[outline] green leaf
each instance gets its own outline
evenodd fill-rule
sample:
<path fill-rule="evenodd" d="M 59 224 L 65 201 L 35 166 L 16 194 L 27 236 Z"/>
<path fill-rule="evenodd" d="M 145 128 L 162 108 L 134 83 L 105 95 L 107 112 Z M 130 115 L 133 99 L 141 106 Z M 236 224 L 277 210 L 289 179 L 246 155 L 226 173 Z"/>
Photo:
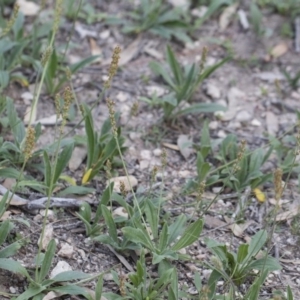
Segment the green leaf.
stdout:
<path fill-rule="evenodd" d="M 52 173 L 50 160 L 47 152 L 45 151 L 44 150 L 43 155 L 45 168 L 44 181 L 46 186 L 48 190 L 48 192 L 47 194 L 51 193 L 52 191 L 49 190 L 51 186 L 51 177 Z"/>
<path fill-rule="evenodd" d="M 237 263 L 242 263 L 247 256 L 248 252 L 248 249 L 249 245 L 247 244 L 243 244 L 239 246 L 237 256 Z"/>
<path fill-rule="evenodd" d="M 63 282 L 75 280 L 80 280 L 89 278 L 92 276 L 89 274 L 87 274 L 80 271 L 66 271 L 58 274 L 54 277 L 52 279 L 53 281 L 58 282 Z"/>
<path fill-rule="evenodd" d="M 95 55 L 88 57 L 76 63 L 75 63 L 70 66 L 70 69 L 73 74 L 77 72 L 79 70 L 90 64 L 100 57 L 99 55 Z"/>
<path fill-rule="evenodd" d="M 42 263 L 41 268 L 38 274 L 38 282 L 41 283 L 45 278 L 48 274 L 51 267 L 53 258 L 55 254 L 56 246 L 55 240 L 53 238 L 49 243 L 46 251 L 44 259 Z"/>
<path fill-rule="evenodd" d="M 0 177 L 7 178 L 13 178 L 18 179 L 20 175 L 20 172 L 18 170 L 11 168 L 0 168 Z"/>
<path fill-rule="evenodd" d="M 168 44 L 167 49 L 167 55 L 166 55 L 168 63 L 171 68 L 172 71 L 177 85 L 180 85 L 182 81 L 182 71 L 180 66 L 174 55 L 174 54 L 170 46 Z"/>
<path fill-rule="evenodd" d="M 91 222 L 91 209 L 90 205 L 86 202 L 83 202 L 81 206 L 80 205 L 79 214 L 80 216 L 89 223 Z"/>
<path fill-rule="evenodd" d="M 105 223 L 108 228 L 109 236 L 113 239 L 116 244 L 119 244 L 119 241 L 116 226 L 111 213 L 105 205 L 101 205 L 102 213 L 105 220 Z"/>
<path fill-rule="evenodd" d="M 187 219 L 185 215 L 181 214 L 183 215 L 178 216 L 175 222 L 171 224 L 168 228 L 168 242 L 167 244 L 169 245 L 174 242 L 177 238 L 177 237 L 181 235 L 184 230 L 184 228 Z"/>
<path fill-rule="evenodd" d="M 256 278 L 254 282 L 248 290 L 246 295 L 245 295 L 244 299 L 247 300 L 259 299 L 259 294 L 260 290 L 264 283 L 268 275 L 268 271 L 266 270 L 265 270 L 257 277 Z"/>
<path fill-rule="evenodd" d="M 294 300 L 293 294 L 291 289 L 289 285 L 287 287 L 287 300 Z"/>
<path fill-rule="evenodd" d="M 18 262 L 12 259 L 4 258 L 0 258 L 0 269 L 4 269 L 14 273 L 16 274 L 20 274 L 24 276 L 28 279 L 30 279 L 30 277 L 26 269 Z"/>
<path fill-rule="evenodd" d="M 83 106 L 85 114 L 85 128 L 87 139 L 87 154 L 88 152 L 87 159 L 87 169 L 90 169 L 94 161 L 94 157 L 95 147 L 96 143 L 95 138 L 94 128 L 93 119 L 89 108 L 84 104 Z"/>
<path fill-rule="evenodd" d="M 265 258 L 259 259 L 254 261 L 247 266 L 246 269 L 247 270 L 251 270 L 255 269 L 260 270 L 268 270 L 269 272 L 282 269 L 279 263 L 275 258 L 268 256 Z"/>
<path fill-rule="evenodd" d="M 93 188 L 81 186 L 69 186 L 61 191 L 56 195 L 59 197 L 63 197 L 67 195 L 73 194 L 80 195 L 84 195 L 95 192 L 95 189 Z"/>
<path fill-rule="evenodd" d="M 179 240 L 172 246 L 172 250 L 177 251 L 186 247 L 190 245 L 196 241 L 199 237 L 202 231 L 203 225 L 203 221 L 202 219 L 198 219 L 197 221 L 193 223 L 188 226 Z"/>
<path fill-rule="evenodd" d="M 51 54 L 49 61 L 47 65 L 47 74 L 50 78 L 51 79 L 55 79 L 56 77 L 56 73 L 58 65 L 58 58 L 55 49 L 54 49 Z"/>
<path fill-rule="evenodd" d="M 7 98 L 7 102 L 6 104 L 9 121 L 15 141 L 16 143 L 17 141 L 18 146 L 21 144 L 24 139 L 26 134 L 25 131 L 25 127 L 22 121 L 18 118 L 14 103 L 12 99 L 8 97 Z"/>
<path fill-rule="evenodd" d="M 33 299 L 31 298 L 39 294 L 45 290 L 47 288 L 43 286 L 36 286 L 32 285 L 28 287 L 25 292 L 18 296 L 15 300 L 24 300 Z"/>
<path fill-rule="evenodd" d="M 103 275 L 101 274 L 98 279 L 95 290 L 95 300 L 101 300 L 103 285 Z"/>
<path fill-rule="evenodd" d="M 22 247 L 20 243 L 16 242 L 15 242 L 11 244 L 6 247 L 4 247 L 4 248 L 0 250 L 0 258 L 7 258 L 16 254 L 18 250 Z"/>
<path fill-rule="evenodd" d="M 157 75 L 162 76 L 166 83 L 174 90 L 176 90 L 176 85 L 171 78 L 168 71 L 167 70 L 164 66 L 157 62 L 150 62 L 149 65 L 150 69 Z"/>
<path fill-rule="evenodd" d="M 168 235 L 168 228 L 167 223 L 164 223 L 162 230 L 161 230 L 159 239 L 159 243 L 158 248 L 159 246 L 159 251 L 163 251 L 167 248 L 169 236 Z"/>
<path fill-rule="evenodd" d="M 145 211 L 147 222 L 149 222 L 150 227 L 154 238 L 156 239 L 158 236 L 158 224 L 159 226 L 158 212 L 151 200 L 148 200 L 145 206 Z"/>
<path fill-rule="evenodd" d="M 9 220 L 5 220 L 2 224 L 0 228 L 0 246 L 4 243 L 7 237 L 10 230 L 10 224 Z"/>
<path fill-rule="evenodd" d="M 59 155 L 54 172 L 53 184 L 55 184 L 58 180 L 63 171 L 67 165 L 70 159 L 74 148 L 74 144 L 67 144 Z"/>
<path fill-rule="evenodd" d="M 89 300 L 93 300 L 93 298 L 85 288 L 74 284 L 70 284 L 68 285 L 51 288 L 51 290 L 60 294 L 61 296 L 66 295 L 81 295 L 85 297 L 85 298 Z"/>
<path fill-rule="evenodd" d="M 246 261 L 250 259 L 251 257 L 255 257 L 260 250 L 261 250 L 267 239 L 267 234 L 265 230 L 259 230 L 251 239 L 251 241 L 249 245 L 248 254 L 246 258 L 245 259 Z"/>
<path fill-rule="evenodd" d="M 0 89 L 3 89 L 7 87 L 9 83 L 10 75 L 8 71 L 0 70 Z"/>
<path fill-rule="evenodd" d="M 123 226 L 122 231 L 127 239 L 133 242 L 138 244 L 142 244 L 144 246 L 148 249 L 152 251 L 154 251 L 154 248 L 151 240 L 148 233 L 144 230 L 138 229 L 131 227 L 124 227 Z"/>
<path fill-rule="evenodd" d="M 218 104 L 210 103 L 199 103 L 197 104 L 193 104 L 189 107 L 185 109 L 178 111 L 175 115 L 177 116 L 189 114 L 193 114 L 198 113 L 196 114 L 203 113 L 212 113 L 218 111 L 224 111 L 227 109 L 223 106 Z"/>

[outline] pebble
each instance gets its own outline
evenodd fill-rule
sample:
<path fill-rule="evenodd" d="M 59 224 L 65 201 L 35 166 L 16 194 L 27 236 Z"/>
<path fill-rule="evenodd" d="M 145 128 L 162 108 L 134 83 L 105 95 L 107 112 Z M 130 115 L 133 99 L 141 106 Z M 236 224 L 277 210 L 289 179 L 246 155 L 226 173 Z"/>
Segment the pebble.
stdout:
<path fill-rule="evenodd" d="M 151 151 L 149 150 L 147 150 L 143 149 L 145 150 L 141 150 L 140 155 L 141 159 L 145 160 L 149 160 L 150 161 L 152 157 Z"/>
<path fill-rule="evenodd" d="M 236 120 L 242 122 L 247 122 L 251 120 L 252 118 L 252 114 L 245 110 L 242 110 L 238 112 L 236 116 Z"/>
<path fill-rule="evenodd" d="M 10 293 L 15 294 L 16 294 L 16 288 L 12 287 L 9 287 Z"/>
<path fill-rule="evenodd" d="M 221 92 L 219 88 L 215 85 L 214 84 L 209 82 L 208 84 L 207 82 L 206 90 L 206 94 L 212 98 L 215 99 L 219 99 L 221 96 Z"/>
<path fill-rule="evenodd" d="M 209 129 L 214 130 L 216 130 L 218 128 L 219 124 L 219 122 L 217 121 L 213 121 L 209 123 Z"/>
<path fill-rule="evenodd" d="M 121 182 L 125 183 L 124 184 L 125 191 L 130 191 L 132 186 L 133 189 L 136 185 L 137 187 L 138 182 L 135 176 L 129 175 L 127 179 L 127 176 L 123 176 L 115 177 L 110 179 L 110 182 L 114 182 L 114 189 L 113 187 L 114 192 L 120 193 L 121 192 L 120 189 Z M 107 186 L 109 183 L 109 181 L 107 181 Z"/>
<path fill-rule="evenodd" d="M 149 160 L 141 160 L 139 164 L 140 170 L 144 170 L 148 168 L 149 168 L 150 162 Z"/>
<path fill-rule="evenodd" d="M 72 268 L 67 262 L 63 261 L 59 261 L 50 274 L 50 278 L 54 278 L 57 275 L 63 272 L 68 271 L 72 271 Z"/>
<path fill-rule="evenodd" d="M 153 151 L 154 156 L 159 157 L 162 155 L 162 150 L 159 148 L 155 149 Z"/>
<path fill-rule="evenodd" d="M 220 130 L 217 134 L 218 137 L 221 138 L 225 138 L 227 135 L 225 131 L 224 130 Z"/>
<path fill-rule="evenodd" d="M 105 31 L 101 31 L 101 33 L 99 35 L 100 38 L 103 39 L 107 39 L 110 35 L 110 31 L 108 30 L 103 30 Z"/>
<path fill-rule="evenodd" d="M 255 119 L 254 118 L 251 122 L 251 125 L 256 127 L 260 127 L 261 126 L 261 122 L 259 120 Z"/>
<path fill-rule="evenodd" d="M 74 251 L 74 247 L 71 245 L 67 243 L 63 243 L 61 248 L 58 253 L 59 256 L 68 258 L 72 258 Z"/>

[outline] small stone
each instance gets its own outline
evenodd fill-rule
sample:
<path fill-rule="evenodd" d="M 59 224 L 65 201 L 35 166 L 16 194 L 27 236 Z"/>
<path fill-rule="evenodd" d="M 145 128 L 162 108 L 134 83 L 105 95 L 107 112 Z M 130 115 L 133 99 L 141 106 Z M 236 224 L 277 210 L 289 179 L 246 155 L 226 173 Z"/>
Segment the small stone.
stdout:
<path fill-rule="evenodd" d="M 149 168 L 150 164 L 150 161 L 146 160 L 141 160 L 139 164 L 139 166 L 141 170 L 145 170 L 145 169 Z"/>
<path fill-rule="evenodd" d="M 128 94 L 127 94 L 123 92 L 119 92 L 116 96 L 116 99 L 121 102 L 125 102 L 128 98 Z"/>
<path fill-rule="evenodd" d="M 125 208 L 123 207 L 119 207 L 113 211 L 113 216 L 117 216 L 126 217 L 124 218 L 128 219 L 128 214 Z"/>
<path fill-rule="evenodd" d="M 72 258 L 74 251 L 74 250 L 73 246 L 67 243 L 63 243 L 61 248 L 58 253 L 59 256 L 68 258 Z"/>
<path fill-rule="evenodd" d="M 187 170 L 182 170 L 178 172 L 178 176 L 181 178 L 191 178 L 192 176 L 191 177 L 191 172 Z"/>
<path fill-rule="evenodd" d="M 159 157 L 161 156 L 162 152 L 162 150 L 158 148 L 154 150 L 153 151 L 154 156 Z"/>
<path fill-rule="evenodd" d="M 212 272 L 213 271 L 209 269 L 207 270 L 203 270 L 202 273 L 204 278 L 207 279 L 208 279 Z"/>
<path fill-rule="evenodd" d="M 217 134 L 218 137 L 221 138 L 225 138 L 227 135 L 225 131 L 224 130 L 220 130 Z"/>
<path fill-rule="evenodd" d="M 50 275 L 50 278 L 54 278 L 57 275 L 63 272 L 68 271 L 72 271 L 72 268 L 67 262 L 63 261 L 59 261 L 52 271 Z"/>
<path fill-rule="evenodd" d="M 246 110 L 242 110 L 238 112 L 236 116 L 236 120 L 240 122 L 248 122 L 252 119 L 252 115 L 247 111 Z"/>
<path fill-rule="evenodd" d="M 297 100 L 300 100 L 300 93 L 299 93 L 295 91 L 294 90 L 291 94 L 291 97 Z"/>
<path fill-rule="evenodd" d="M 129 175 L 127 179 L 127 176 L 123 176 L 115 177 L 110 179 L 110 182 L 114 182 L 114 189 L 113 187 L 114 192 L 120 193 L 120 186 L 121 182 L 123 182 L 125 187 L 125 191 L 130 191 L 132 186 L 132 188 L 133 188 L 137 186 L 138 182 L 135 176 Z M 108 180 L 107 182 L 107 186 L 109 184 Z"/>
<path fill-rule="evenodd" d="M 255 119 L 254 118 L 251 122 L 251 125 L 256 127 L 260 127 L 261 126 L 261 122 L 259 120 Z"/>
<path fill-rule="evenodd" d="M 85 251 L 81 249 L 77 249 L 78 252 L 83 260 L 85 260 L 86 256 Z"/>
<path fill-rule="evenodd" d="M 100 38 L 103 39 L 107 39 L 110 35 L 110 31 L 108 30 L 103 30 L 105 31 L 101 31 L 101 33 L 99 35 Z"/>
<path fill-rule="evenodd" d="M 218 128 L 219 124 L 219 122 L 217 121 L 213 121 L 209 123 L 209 129 L 214 130 L 216 130 Z"/>
<path fill-rule="evenodd" d="M 144 150 L 146 149 L 142 150 L 141 149 L 140 155 L 141 159 L 145 160 L 149 160 L 150 161 L 152 157 L 151 152 L 150 150 Z"/>
<path fill-rule="evenodd" d="M 10 288 L 9 286 L 10 293 L 15 294 L 16 294 L 16 288 L 15 288 L 11 286 Z"/>
<path fill-rule="evenodd" d="M 215 85 L 211 83 L 208 83 L 206 87 L 206 94 L 209 96 L 214 99 L 219 99 L 221 97 L 221 93 L 218 87 Z"/>

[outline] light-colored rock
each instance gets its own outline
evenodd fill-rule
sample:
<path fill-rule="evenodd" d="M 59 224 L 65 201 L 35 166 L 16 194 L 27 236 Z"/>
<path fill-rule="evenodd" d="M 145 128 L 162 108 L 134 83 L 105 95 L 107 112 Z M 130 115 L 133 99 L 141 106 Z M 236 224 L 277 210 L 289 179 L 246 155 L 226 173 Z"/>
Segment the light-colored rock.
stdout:
<path fill-rule="evenodd" d="M 151 151 L 149 150 L 143 149 L 145 150 L 141 150 L 140 155 L 141 159 L 145 160 L 149 160 L 150 161 L 152 157 Z"/>
<path fill-rule="evenodd" d="M 124 102 L 128 100 L 128 94 L 121 91 L 116 95 L 116 99 L 121 102 Z"/>
<path fill-rule="evenodd" d="M 213 121 L 209 123 L 209 129 L 214 130 L 216 130 L 218 128 L 219 124 L 219 122 L 217 121 Z"/>
<path fill-rule="evenodd" d="M 210 82 L 208 82 L 206 88 L 206 94 L 212 98 L 215 99 L 219 99 L 221 96 L 221 92 L 219 88 L 214 84 Z"/>
<path fill-rule="evenodd" d="M 45 231 L 42 242 L 42 249 L 45 250 L 46 250 L 48 245 L 52 239 L 53 237 L 53 230 L 54 230 L 52 225 L 51 223 L 46 225 Z M 38 245 L 39 245 L 41 236 L 38 241 Z"/>
<path fill-rule="evenodd" d="M 63 243 L 61 248 L 58 253 L 59 256 L 68 258 L 72 258 L 74 251 L 74 247 L 71 245 L 67 243 Z"/>
<path fill-rule="evenodd" d="M 110 182 L 114 182 L 114 192 L 120 193 L 120 183 L 123 182 L 125 187 L 125 191 L 129 191 L 131 190 L 130 186 L 133 188 L 137 186 L 138 182 L 135 176 L 129 175 L 128 178 L 125 176 L 115 177 L 110 179 Z M 107 183 L 108 185 L 108 182 Z"/>
<path fill-rule="evenodd" d="M 144 170 L 149 168 L 150 164 L 150 161 L 148 160 L 141 160 L 139 163 L 140 170 Z"/>
<path fill-rule="evenodd" d="M 230 88 L 227 94 L 228 105 L 228 109 L 224 114 L 221 120 L 228 121 L 234 118 L 235 117 L 240 105 L 244 102 L 245 98 L 245 93 L 237 88 L 235 87 L 231 87 L 233 88 Z"/>
<path fill-rule="evenodd" d="M 113 216 L 117 216 L 126 217 L 124 218 L 128 219 L 128 214 L 124 207 L 120 207 L 116 208 L 113 212 Z"/>
<path fill-rule="evenodd" d="M 103 39 L 107 39 L 110 35 L 110 30 L 103 30 L 99 35 L 100 38 Z"/>
<path fill-rule="evenodd" d="M 254 119 L 251 121 L 251 125 L 256 127 L 260 127 L 262 125 L 260 121 L 256 119 Z"/>
<path fill-rule="evenodd" d="M 68 271 L 72 271 L 72 268 L 67 262 L 63 261 L 59 261 L 50 274 L 50 278 L 52 279 L 53 278 L 57 275 L 63 272 Z"/>
<path fill-rule="evenodd" d="M 236 119 L 237 121 L 245 123 L 246 122 L 250 122 L 248 121 L 252 120 L 252 115 L 249 111 L 245 110 L 243 110 L 239 111 L 236 115 Z"/>
<path fill-rule="evenodd" d="M 159 157 L 162 155 L 162 150 L 158 148 L 154 150 L 153 151 L 154 156 Z"/>
<path fill-rule="evenodd" d="M 227 135 L 225 131 L 224 130 L 220 130 L 217 134 L 218 137 L 221 138 L 225 138 Z"/>

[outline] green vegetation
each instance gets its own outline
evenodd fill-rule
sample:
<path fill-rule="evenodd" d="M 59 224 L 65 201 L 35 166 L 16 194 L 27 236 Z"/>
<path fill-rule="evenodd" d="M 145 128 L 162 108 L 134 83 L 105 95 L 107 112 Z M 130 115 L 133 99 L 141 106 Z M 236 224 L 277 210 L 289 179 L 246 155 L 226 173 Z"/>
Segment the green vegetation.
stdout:
<path fill-rule="evenodd" d="M 110 99 L 106 99 L 109 116 L 101 125 L 101 129 L 96 129 L 95 109 L 107 95 L 113 81 L 122 79 L 116 78 L 120 61 L 120 47 L 114 48 L 107 78 L 92 106 L 86 99 L 79 104 L 72 79 L 78 72 L 95 61 L 99 56 L 89 56 L 74 64 L 67 64 L 67 55 L 70 45 L 70 35 L 61 48 L 59 36 L 61 22 L 71 21 L 73 28 L 78 20 L 93 24 L 105 20 L 105 24 L 117 23 L 122 25 L 123 33 L 152 33 L 171 42 L 172 37 L 185 43 L 192 40 L 194 30 L 225 7 L 236 2 L 231 0 L 193 1 L 193 6 L 208 5 L 206 13 L 196 20 L 186 11 L 160 0 L 143 0 L 125 17 L 112 18 L 105 13 L 100 13 L 87 1 L 67 1 L 57 0 L 51 9 L 50 22 L 43 22 L 40 11 L 33 19 L 30 30 L 26 29 L 26 19 L 16 5 L 13 10 L 9 8 L 13 1 L 5 1 L 0 4 L 0 75 L 0 179 L 15 179 L 9 191 L 1 190 L 0 209 L 0 274 L 16 274 L 22 281 L 22 288 L 15 295 L 0 291 L 1 296 L 16 300 L 43 299 L 51 292 L 58 293 L 58 297 L 76 295 L 89 299 L 125 299 L 144 300 L 159 299 L 178 300 L 184 298 L 218 300 L 240 299 L 259 300 L 269 273 L 281 269 L 280 261 L 272 256 L 271 238 L 277 228 L 279 203 L 290 177 L 299 175 L 299 138 L 289 132 L 280 137 L 268 135 L 266 146 L 254 149 L 249 147 L 234 134 L 228 134 L 225 138 L 213 139 L 204 114 L 226 110 L 217 103 L 204 103 L 193 98 L 200 93 L 203 82 L 230 63 L 229 56 L 207 67 L 208 50 L 204 47 L 200 63 L 182 64 L 170 45 L 166 47 L 165 61 L 152 61 L 148 68 L 165 86 L 167 94 L 162 96 L 140 97 L 155 110 L 162 109 L 164 122 L 157 124 L 156 134 L 168 133 L 187 115 L 198 114 L 202 126 L 200 139 L 192 145 L 196 153 L 193 162 L 197 175 L 184 184 L 178 193 L 185 199 L 179 212 L 170 212 L 167 200 L 166 175 L 168 158 L 162 150 L 160 166 L 154 166 L 147 181 L 149 189 L 134 190 L 129 178 L 129 173 L 124 156 L 127 149 L 125 125 L 121 125 L 118 105 Z M 118 265 L 106 271 L 111 273 L 115 288 L 107 291 L 103 278 L 104 272 L 91 275 L 80 271 L 65 271 L 54 276 L 50 275 L 56 258 L 57 246 L 54 237 L 44 246 L 50 206 L 58 198 L 65 203 L 75 195 L 86 195 L 101 189 L 101 196 L 91 203 L 81 201 L 73 216 L 85 226 L 84 236 L 94 245 L 98 243 L 106 245 L 117 255 L 134 260 L 134 265 L 125 277 Z M 276 207 L 268 212 L 264 228 L 251 235 L 249 242 L 238 245 L 223 243 L 208 237 L 204 229 L 205 215 L 225 189 L 236 194 L 239 201 L 247 188 L 254 193 L 267 184 L 272 186 Z M 20 218 L 8 217 L 7 213 L 17 194 L 22 190 L 41 193 L 46 200 L 39 206 L 45 208 L 42 226 L 35 234 L 39 236 L 37 249 L 31 267 L 21 263 L 19 257 L 23 255 L 32 236 L 22 236 L 16 230 L 20 224 L 29 227 L 31 223 L 26 220 L 26 213 Z M 298 8 L 299 1 L 251 1 L 250 15 L 254 29 L 260 36 L 263 32 L 261 26 L 262 10 L 267 7 L 283 15 L 293 15 Z M 54 102 L 56 117 L 53 132 L 54 142 L 36 148 L 44 133 L 42 125 L 33 121 L 40 100 Z M 18 115 L 17 100 L 9 91 L 16 83 L 23 87 L 33 84 L 34 89 L 29 118 L 26 122 Z M 190 282 L 196 292 L 192 295 L 181 281 L 182 264 L 195 262 L 211 271 L 207 279 L 194 269 Z M 67 167 L 77 146 L 86 147 L 87 153 L 79 175 Z M 209 260 L 199 262 L 198 258 L 192 257 L 190 249 L 199 249 L 199 242 L 204 243 L 211 254 Z M 123 173 L 130 185 L 125 190 L 125 182 L 120 182 L 120 192 L 116 192 L 112 173 Z M 289 84 L 294 90 L 299 87 L 300 72 L 293 76 L 285 72 Z M 237 216 L 229 210 L 223 213 L 239 224 L 246 221 L 241 210 Z M 220 188 L 217 194 L 209 203 L 204 192 L 213 188 Z M 196 197 L 191 211 L 186 210 L 185 196 Z M 276 299 L 293 300 L 293 290 L 287 285 L 286 295 Z M 263 171 L 263 167 L 272 158 L 277 170 Z M 292 225 L 294 233 L 299 235 L 299 217 L 295 216 Z M 158 191 L 154 189 L 159 171 L 161 180 Z M 92 282 L 93 293 L 88 292 L 86 282 Z M 115 213 L 115 205 L 122 209 L 122 216 Z M 84 128 L 81 133 L 73 133 L 81 124 Z M 220 280 L 226 282 L 221 289 L 216 283 Z M 11 14 L 10 19 L 3 16 L 7 9 Z M 70 130 L 67 125 L 71 118 L 73 123 Z M 264 197 L 259 197 L 260 206 L 265 201 Z"/>

